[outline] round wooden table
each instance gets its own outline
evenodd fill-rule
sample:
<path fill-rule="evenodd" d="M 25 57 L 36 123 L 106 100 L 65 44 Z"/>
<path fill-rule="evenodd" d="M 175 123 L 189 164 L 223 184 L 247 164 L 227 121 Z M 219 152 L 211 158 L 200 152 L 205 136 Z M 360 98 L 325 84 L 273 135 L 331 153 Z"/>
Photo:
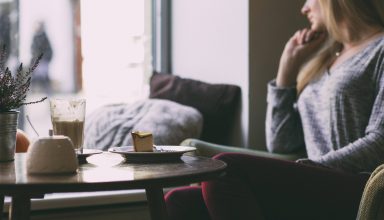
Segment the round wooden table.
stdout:
<path fill-rule="evenodd" d="M 17 153 L 14 162 L 0 163 L 0 195 L 2 196 L 0 206 L 3 208 L 4 196 L 8 196 L 12 197 L 11 209 L 9 215 L 9 219 L 30 219 L 30 214 L 31 198 L 42 197 L 47 193 L 64 192 L 79 192 L 102 191 L 120 190 L 129 189 L 145 189 L 149 206 L 150 214 L 152 220 L 164 220 L 168 218 L 164 201 L 163 188 L 208 180 L 218 177 L 223 174 L 226 166 L 224 162 L 207 158 L 186 156 L 182 156 L 180 161 L 167 163 L 157 163 L 137 164 L 126 163 L 123 157 L 117 154 L 103 152 L 102 154 L 94 155 L 87 159 L 89 163 L 81 164 L 77 173 L 65 175 L 30 175 L 26 173 L 25 163 L 26 153 Z"/>

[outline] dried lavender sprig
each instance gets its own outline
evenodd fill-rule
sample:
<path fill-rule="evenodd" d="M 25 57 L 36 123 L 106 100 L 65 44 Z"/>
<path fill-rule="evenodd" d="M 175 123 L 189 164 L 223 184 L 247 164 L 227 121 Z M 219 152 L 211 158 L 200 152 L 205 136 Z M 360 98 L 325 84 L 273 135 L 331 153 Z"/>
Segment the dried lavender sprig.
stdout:
<path fill-rule="evenodd" d="M 18 108 L 24 105 L 35 104 L 44 101 L 47 97 L 39 99 L 41 100 L 30 102 L 25 102 L 27 94 L 29 90 L 30 85 L 31 81 L 31 75 L 37 67 L 43 55 L 42 53 L 36 58 L 32 64 L 24 74 L 22 62 L 18 67 L 16 77 L 13 77 L 11 72 L 8 67 L 5 67 L 6 52 L 6 48 L 4 44 L 2 51 L 0 53 L 0 111 L 7 111 Z"/>

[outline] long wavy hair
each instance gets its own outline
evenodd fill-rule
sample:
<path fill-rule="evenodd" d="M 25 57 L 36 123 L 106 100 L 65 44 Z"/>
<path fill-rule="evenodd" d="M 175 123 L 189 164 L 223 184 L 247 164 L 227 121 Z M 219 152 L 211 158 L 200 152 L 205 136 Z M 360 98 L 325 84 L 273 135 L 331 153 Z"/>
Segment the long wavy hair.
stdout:
<path fill-rule="evenodd" d="M 328 38 L 324 45 L 303 67 L 300 71 L 297 80 L 297 91 L 299 95 L 307 84 L 314 79 L 322 75 L 326 70 L 334 59 L 335 53 L 342 47 L 341 42 L 351 42 L 360 40 L 361 38 L 358 27 L 371 26 L 379 26 L 384 27 L 384 0 L 319 0 L 320 9 L 323 13 L 324 17 L 324 23 L 328 34 Z M 342 22 L 347 28 L 351 30 L 351 34 L 347 36 L 341 32 L 340 28 L 339 28 Z"/>

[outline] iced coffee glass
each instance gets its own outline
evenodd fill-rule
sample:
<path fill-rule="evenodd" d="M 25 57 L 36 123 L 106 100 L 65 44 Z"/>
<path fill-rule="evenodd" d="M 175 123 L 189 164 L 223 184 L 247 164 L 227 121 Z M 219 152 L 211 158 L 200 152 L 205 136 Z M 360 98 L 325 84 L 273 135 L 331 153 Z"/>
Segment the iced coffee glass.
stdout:
<path fill-rule="evenodd" d="M 68 136 L 72 140 L 75 150 L 77 154 L 81 154 L 83 152 L 84 130 L 85 115 L 86 103 L 86 99 L 50 99 L 50 108 L 51 118 L 53 129 L 55 135 L 61 135 Z"/>

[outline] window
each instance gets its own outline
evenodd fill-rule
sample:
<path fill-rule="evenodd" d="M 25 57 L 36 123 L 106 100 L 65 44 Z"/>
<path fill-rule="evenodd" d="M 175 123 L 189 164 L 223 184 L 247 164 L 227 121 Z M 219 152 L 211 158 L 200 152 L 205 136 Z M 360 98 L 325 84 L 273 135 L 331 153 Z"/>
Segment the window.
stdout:
<path fill-rule="evenodd" d="M 150 10 L 146 1 L 140 0 L 115 0 L 111 1 L 99 0 L 81 0 L 81 34 L 82 38 L 84 91 L 86 96 L 91 103 L 99 104 L 100 100 L 105 103 L 110 102 L 123 102 L 132 101 L 143 96 L 145 94 L 144 88 L 152 71 L 150 67 L 151 62 L 150 31 Z M 113 4 L 106 3 L 113 2 Z"/>
<path fill-rule="evenodd" d="M 105 104 L 112 103 L 130 102 L 147 97 L 148 93 L 148 83 L 152 70 L 152 47 L 151 39 L 152 5 L 151 0 L 21 0 L 2 0 L 0 4 L 0 40 L 8 44 L 12 51 L 8 60 L 8 66 L 15 66 L 21 61 L 27 66 L 36 55 L 43 51 L 44 58 L 34 73 L 32 80 L 31 90 L 28 96 L 28 100 L 34 100 L 43 96 L 54 97 L 83 97 L 87 99 L 87 113 Z M 46 135 L 51 125 L 49 114 L 49 101 L 37 104 L 26 106 L 21 114 L 19 127 L 24 128 L 29 135 L 34 135 L 33 129 L 23 120 L 27 114 L 40 135 Z M 3 35 L 11 38 L 7 39 Z"/>

